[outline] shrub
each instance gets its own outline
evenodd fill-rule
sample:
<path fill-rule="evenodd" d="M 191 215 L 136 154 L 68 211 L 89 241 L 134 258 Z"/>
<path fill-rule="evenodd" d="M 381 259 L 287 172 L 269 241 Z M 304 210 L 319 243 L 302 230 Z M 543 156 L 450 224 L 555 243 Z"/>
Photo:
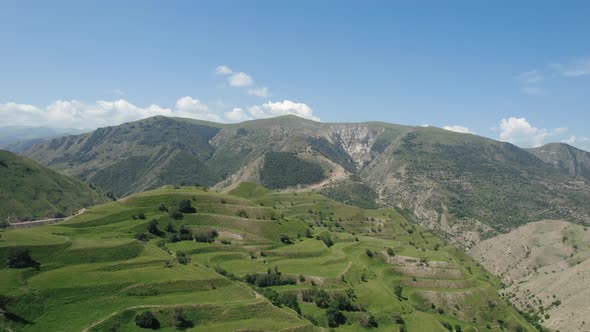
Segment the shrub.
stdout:
<path fill-rule="evenodd" d="M 0 229 L 5 229 L 9 227 L 10 225 L 11 224 L 7 221 L 5 220 L 1 220 L 3 221 L 0 221 Z"/>
<path fill-rule="evenodd" d="M 387 254 L 391 257 L 395 256 L 395 252 L 394 252 L 393 248 L 388 248 L 387 250 Z"/>
<path fill-rule="evenodd" d="M 283 243 L 287 244 L 291 244 L 293 243 L 289 236 L 286 234 L 281 234 L 280 237 L 280 241 Z"/>
<path fill-rule="evenodd" d="M 313 236 L 311 228 L 307 228 L 305 232 L 306 239 L 307 238 L 312 238 Z"/>
<path fill-rule="evenodd" d="M 135 234 L 135 238 L 140 241 L 145 242 L 149 240 L 149 239 L 147 234 L 143 232 L 138 232 L 140 233 Z"/>
<path fill-rule="evenodd" d="M 394 293 L 401 301 L 402 297 L 403 287 L 400 285 L 395 285 L 394 288 Z"/>
<path fill-rule="evenodd" d="M 160 328 L 160 324 L 156 317 L 154 316 L 152 312 L 148 311 L 136 315 L 135 320 L 135 324 L 140 327 L 142 328 L 153 329 L 158 329 Z"/>
<path fill-rule="evenodd" d="M 148 232 L 154 235 L 159 236 L 163 235 L 163 233 L 158 229 L 157 224 L 158 226 L 158 221 L 154 219 L 152 219 L 149 223 L 147 228 Z"/>
<path fill-rule="evenodd" d="M 338 308 L 336 304 L 332 302 L 326 311 L 326 318 L 329 327 L 337 327 L 342 324 L 346 323 L 346 318 L 341 312 Z"/>
<path fill-rule="evenodd" d="M 188 264 L 191 260 L 185 253 L 181 251 L 177 251 L 176 254 L 177 259 L 179 263 L 184 265 Z"/>
<path fill-rule="evenodd" d="M 326 246 L 329 247 L 333 246 L 334 244 L 329 234 L 328 233 L 324 233 L 319 236 L 318 237 L 319 240 L 323 241 Z"/>
<path fill-rule="evenodd" d="M 370 249 L 366 249 L 366 255 L 371 258 L 375 255 L 373 253 Z"/>
<path fill-rule="evenodd" d="M 8 251 L 6 263 L 7 267 L 19 269 L 24 268 L 33 267 L 39 269 L 40 263 L 36 261 L 32 258 L 30 254 L 30 250 L 22 247 L 16 247 L 18 248 L 13 248 Z"/>
<path fill-rule="evenodd" d="M 243 218 L 249 218 L 249 216 L 246 210 L 242 209 L 241 209 L 237 211 L 236 215 Z"/>
<path fill-rule="evenodd" d="M 180 308 L 175 308 L 173 319 L 176 329 L 181 330 L 183 330 L 194 327 L 194 324 L 186 318 L 182 309 Z"/>
<path fill-rule="evenodd" d="M 172 219 L 177 220 L 182 220 L 184 217 L 182 213 L 178 211 L 173 211 L 169 213 L 169 215 Z"/>
<path fill-rule="evenodd" d="M 142 212 L 138 214 L 138 218 L 144 220 L 146 219 L 146 217 L 144 213 Z"/>
<path fill-rule="evenodd" d="M 193 234 L 195 241 L 200 242 L 209 243 L 213 242 L 216 237 L 218 236 L 218 232 L 214 229 L 211 229 L 205 230 L 202 229 L 197 231 Z"/>
<path fill-rule="evenodd" d="M 191 201 L 187 199 L 181 200 L 178 206 L 178 211 L 184 213 L 194 213 L 198 212 L 196 210 L 192 205 Z"/>
<path fill-rule="evenodd" d="M 160 204 L 159 209 L 159 211 L 164 212 L 168 212 L 168 208 L 163 204 Z"/>
<path fill-rule="evenodd" d="M 301 312 L 297 298 L 295 294 L 289 293 L 284 293 L 280 295 L 279 296 L 279 301 L 281 304 L 294 310 L 298 313 L 300 314 Z"/>
<path fill-rule="evenodd" d="M 375 318 L 372 314 L 368 314 L 364 313 L 358 317 L 359 323 L 362 326 L 366 328 L 374 328 L 378 327 L 378 324 Z"/>
<path fill-rule="evenodd" d="M 176 231 L 171 223 L 168 223 L 165 229 L 166 232 L 171 233 L 175 233 Z"/>

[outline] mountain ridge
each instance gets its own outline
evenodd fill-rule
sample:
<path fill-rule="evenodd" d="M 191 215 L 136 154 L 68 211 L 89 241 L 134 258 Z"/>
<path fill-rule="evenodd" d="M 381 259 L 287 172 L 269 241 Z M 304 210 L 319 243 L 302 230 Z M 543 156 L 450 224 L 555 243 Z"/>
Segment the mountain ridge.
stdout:
<path fill-rule="evenodd" d="M 370 191 L 363 198 L 376 197 L 376 202 L 407 211 L 426 226 L 448 234 L 460 243 L 470 246 L 485 238 L 508 231 L 527 222 L 550 218 L 564 219 L 580 223 L 590 223 L 590 189 L 585 179 L 572 176 L 552 166 L 529 151 L 510 144 L 475 135 L 457 133 L 434 127 L 406 126 L 373 121 L 360 123 L 322 123 L 291 116 L 254 120 L 233 124 L 221 124 L 197 120 L 159 116 L 116 126 L 100 128 L 91 133 L 54 139 L 36 145 L 23 154 L 60 171 L 92 182 L 121 196 L 158 187 L 165 184 L 201 184 L 222 189 L 247 180 L 262 183 L 264 179 L 276 178 L 271 189 L 292 190 L 299 188 L 313 188 L 343 200 L 353 200 L 349 193 L 352 187 L 346 180 L 356 176 L 354 181 Z M 314 174 L 294 171 L 284 174 L 280 170 L 293 166 L 308 170 L 312 168 Z M 278 157 L 272 153 L 284 153 Z"/>

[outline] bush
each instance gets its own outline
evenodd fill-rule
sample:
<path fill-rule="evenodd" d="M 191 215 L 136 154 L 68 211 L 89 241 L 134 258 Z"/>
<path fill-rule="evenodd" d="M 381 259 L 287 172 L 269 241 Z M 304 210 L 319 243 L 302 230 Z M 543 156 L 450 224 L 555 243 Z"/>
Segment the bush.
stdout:
<path fill-rule="evenodd" d="M 3 221 L 0 221 L 0 229 L 5 229 L 9 227 L 10 225 L 11 224 L 7 221 L 5 220 L 1 220 Z"/>
<path fill-rule="evenodd" d="M 6 263 L 7 267 L 19 269 L 24 268 L 33 267 L 39 269 L 40 263 L 36 261 L 32 258 L 30 254 L 30 250 L 22 247 L 18 247 L 16 248 L 11 248 L 8 252 Z"/>
<path fill-rule="evenodd" d="M 391 257 L 395 256 L 395 252 L 394 252 L 393 248 L 388 248 L 387 250 L 387 254 Z"/>
<path fill-rule="evenodd" d="M 194 327 L 194 324 L 186 318 L 182 309 L 180 308 L 176 308 L 174 312 L 173 320 L 174 322 L 174 326 L 179 330 L 183 330 Z"/>
<path fill-rule="evenodd" d="M 364 313 L 360 315 L 358 319 L 360 325 L 366 328 L 374 328 L 378 327 L 378 324 L 375 318 L 372 314 L 368 314 Z"/>
<path fill-rule="evenodd" d="M 366 249 L 366 254 L 369 258 L 373 258 L 374 254 L 373 253 L 370 249 Z"/>
<path fill-rule="evenodd" d="M 175 233 L 176 231 L 171 223 L 168 223 L 165 229 L 166 232 L 171 233 Z"/>
<path fill-rule="evenodd" d="M 301 312 L 297 298 L 295 294 L 289 293 L 284 293 L 279 296 L 279 301 L 281 304 L 294 310 L 299 314 L 301 313 Z"/>
<path fill-rule="evenodd" d="M 184 216 L 181 212 L 177 211 L 173 211 L 169 213 L 169 215 L 172 219 L 177 220 L 181 220 L 185 217 Z"/>
<path fill-rule="evenodd" d="M 138 232 L 140 233 L 135 234 L 135 238 L 140 241 L 145 242 L 149 240 L 149 239 L 147 234 L 143 232 Z"/>
<path fill-rule="evenodd" d="M 159 211 L 164 212 L 168 212 L 168 208 L 163 204 L 160 204 L 159 209 Z"/>
<path fill-rule="evenodd" d="M 329 327 L 337 327 L 342 324 L 346 323 L 346 317 L 343 315 L 334 302 L 332 302 L 326 311 L 326 318 Z"/>
<path fill-rule="evenodd" d="M 185 253 L 181 251 L 177 251 L 176 254 L 177 259 L 179 263 L 184 265 L 188 264 L 191 260 Z"/>
<path fill-rule="evenodd" d="M 399 300 L 403 299 L 402 295 L 403 289 L 404 288 L 400 285 L 395 285 L 394 288 L 394 293 Z"/>
<path fill-rule="evenodd" d="M 237 211 L 236 215 L 243 218 L 249 218 L 249 216 L 246 210 L 242 209 L 241 209 Z"/>
<path fill-rule="evenodd" d="M 138 214 L 138 218 L 144 220 L 146 219 L 146 217 L 144 213 L 142 212 Z"/>
<path fill-rule="evenodd" d="M 178 206 L 178 211 L 184 213 L 194 213 L 198 212 L 196 210 L 192 205 L 191 201 L 187 199 L 181 200 Z"/>
<path fill-rule="evenodd" d="M 163 235 L 163 233 L 158 229 L 157 224 L 158 226 L 158 221 L 154 219 L 152 219 L 149 223 L 147 229 L 148 232 L 154 235 L 159 236 Z"/>
<path fill-rule="evenodd" d="M 200 230 L 196 231 L 193 235 L 195 241 L 200 242 L 209 243 L 213 242 L 216 237 L 218 236 L 218 232 L 214 229 L 210 229 L 206 230 Z"/>
<path fill-rule="evenodd" d="M 160 324 L 156 317 L 150 311 L 146 311 L 137 315 L 135 318 L 135 324 L 140 327 L 142 328 L 153 329 L 158 329 L 160 328 Z"/>
<path fill-rule="evenodd" d="M 291 244 L 293 243 L 289 236 L 285 234 L 281 234 L 280 237 L 280 241 L 285 244 Z"/>
<path fill-rule="evenodd" d="M 326 246 L 329 247 L 333 246 L 334 244 L 329 234 L 328 233 L 324 233 L 317 237 L 317 239 L 323 241 Z"/>

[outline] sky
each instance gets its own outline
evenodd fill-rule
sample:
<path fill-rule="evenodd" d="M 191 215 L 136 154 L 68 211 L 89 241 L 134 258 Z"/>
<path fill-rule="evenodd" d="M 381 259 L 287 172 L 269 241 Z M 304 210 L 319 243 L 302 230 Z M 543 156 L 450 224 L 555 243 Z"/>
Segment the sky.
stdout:
<path fill-rule="evenodd" d="M 16 125 L 86 128 L 114 125 L 159 114 L 225 122 L 233 122 L 289 114 L 325 122 L 380 121 L 412 125 L 430 125 L 461 132 L 469 132 L 529 148 L 551 142 L 565 142 L 590 151 L 590 2 L 586 1 L 188 1 L 51 1 L 1 0 L 0 5 L 0 126 Z"/>

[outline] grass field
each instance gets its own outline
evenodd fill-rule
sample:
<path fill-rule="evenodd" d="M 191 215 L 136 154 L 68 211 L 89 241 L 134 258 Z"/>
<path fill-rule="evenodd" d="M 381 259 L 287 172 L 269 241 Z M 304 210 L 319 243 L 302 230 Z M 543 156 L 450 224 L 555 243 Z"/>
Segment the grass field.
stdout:
<path fill-rule="evenodd" d="M 319 331 L 333 329 L 339 331 L 373 330 L 378 331 L 508 331 L 535 331 L 532 327 L 497 295 L 498 281 L 463 253 L 436 236 L 407 221 L 392 209 L 367 210 L 341 204 L 313 192 L 287 193 L 272 192 L 251 183 L 243 183 L 227 195 L 192 187 L 167 187 L 134 195 L 123 200 L 90 208 L 87 212 L 60 224 L 1 232 L 0 257 L 4 263 L 12 247 L 26 247 L 40 268 L 0 268 L 0 290 L 7 315 L 0 320 L 0 327 L 7 331 L 137 331 L 136 318 L 148 311 L 158 321 L 160 330 L 215 331 Z M 216 232 L 207 242 L 170 240 L 182 230 L 194 236 Z M 170 212 L 180 207 L 182 199 L 190 201 L 197 213 L 182 213 L 182 219 L 173 219 Z M 255 272 L 259 276 L 290 281 L 261 286 L 257 281 L 247 283 Z M 147 232 L 151 220 L 157 220 L 157 232 Z M 141 240 L 136 239 L 136 233 L 145 233 Z"/>

